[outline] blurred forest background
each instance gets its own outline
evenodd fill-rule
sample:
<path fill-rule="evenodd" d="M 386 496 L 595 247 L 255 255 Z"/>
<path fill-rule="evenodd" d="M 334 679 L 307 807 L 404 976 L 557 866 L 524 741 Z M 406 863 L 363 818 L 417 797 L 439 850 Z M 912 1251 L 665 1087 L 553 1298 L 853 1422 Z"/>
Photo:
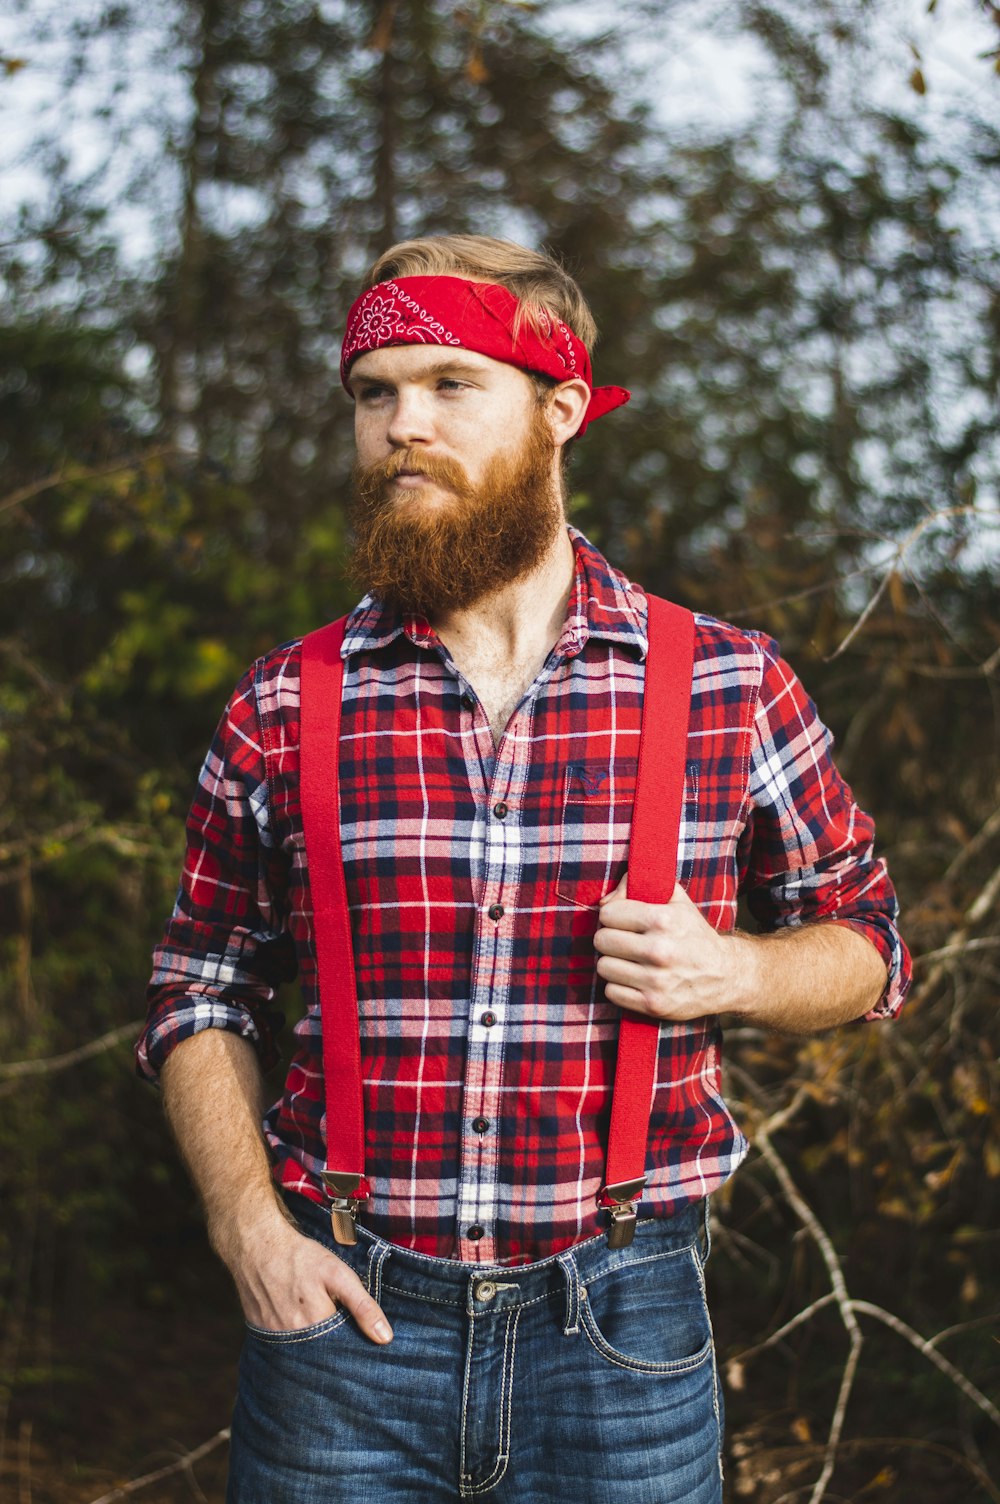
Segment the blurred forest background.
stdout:
<path fill-rule="evenodd" d="M 601 327 L 597 379 L 631 386 L 633 404 L 580 446 L 571 469 L 571 518 L 627 573 L 652 590 L 776 634 L 837 735 L 839 765 L 878 822 L 917 963 L 903 1020 L 800 1041 L 732 1030 L 727 1089 L 757 1149 L 718 1203 L 712 1290 L 727 1384 L 731 1500 L 1000 1500 L 1000 925 L 1000 695 L 1000 437 L 1000 6 L 974 0 L 632 0 L 632 4 L 426 0 L 13 0 L 0 36 L 4 224 L 0 266 L 0 1493 L 19 1504 L 112 1499 L 129 1479 L 146 1502 L 222 1498 L 240 1319 L 150 1089 L 134 1078 L 131 1058 L 153 943 L 173 900 L 186 809 L 214 722 L 238 673 L 260 651 L 350 609 L 342 568 L 352 421 L 335 372 L 344 313 L 373 254 L 403 234 L 454 231 L 501 233 L 553 248 L 582 281 Z"/>

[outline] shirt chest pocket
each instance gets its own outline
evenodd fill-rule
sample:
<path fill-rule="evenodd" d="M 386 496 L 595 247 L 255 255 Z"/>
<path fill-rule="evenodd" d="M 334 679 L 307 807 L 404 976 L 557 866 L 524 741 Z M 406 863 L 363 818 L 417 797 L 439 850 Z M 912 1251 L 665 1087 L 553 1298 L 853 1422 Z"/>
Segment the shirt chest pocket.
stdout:
<path fill-rule="evenodd" d="M 634 767 L 621 776 L 616 768 L 614 776 L 607 762 L 574 762 L 566 768 L 563 790 L 556 893 L 561 899 L 581 907 L 596 907 L 604 896 L 615 889 L 627 869 L 635 780 Z"/>

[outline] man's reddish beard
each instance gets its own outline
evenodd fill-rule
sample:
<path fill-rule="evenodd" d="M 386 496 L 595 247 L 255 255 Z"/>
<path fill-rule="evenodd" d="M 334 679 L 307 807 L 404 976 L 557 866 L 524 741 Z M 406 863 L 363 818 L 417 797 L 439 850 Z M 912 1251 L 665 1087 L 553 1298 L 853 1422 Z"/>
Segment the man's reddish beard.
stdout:
<path fill-rule="evenodd" d="M 480 484 L 473 486 L 460 462 L 409 449 L 395 452 L 384 461 L 354 469 L 355 500 L 350 514 L 355 540 L 347 561 L 348 578 L 387 605 L 431 619 L 440 611 L 466 607 L 531 572 L 542 562 L 564 521 L 561 493 L 551 473 L 554 448 L 545 413 L 540 409 L 533 413 L 529 432 L 518 451 L 498 454 L 489 461 Z M 419 487 L 404 495 L 391 481 L 403 470 L 420 472 L 452 494 L 443 500 L 423 501 Z"/>

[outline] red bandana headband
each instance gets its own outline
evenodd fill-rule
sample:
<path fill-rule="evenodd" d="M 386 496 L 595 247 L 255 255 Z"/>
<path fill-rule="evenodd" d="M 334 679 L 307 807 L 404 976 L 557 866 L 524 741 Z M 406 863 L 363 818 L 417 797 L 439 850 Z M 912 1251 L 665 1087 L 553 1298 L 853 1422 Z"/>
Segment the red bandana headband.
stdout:
<path fill-rule="evenodd" d="M 561 382 L 579 376 L 591 389 L 591 398 L 577 435 L 582 435 L 590 422 L 630 400 L 630 392 L 618 386 L 593 387 L 591 365 L 587 349 L 568 326 L 543 312 L 545 332 L 541 335 L 526 318 L 515 338 L 513 330 L 519 301 L 506 287 L 449 276 L 429 275 L 405 277 L 381 283 L 367 290 L 354 303 L 348 315 L 340 365 L 341 379 L 346 387 L 349 365 L 361 353 L 389 346 L 424 344 L 467 349 L 529 372 L 543 373 Z"/>

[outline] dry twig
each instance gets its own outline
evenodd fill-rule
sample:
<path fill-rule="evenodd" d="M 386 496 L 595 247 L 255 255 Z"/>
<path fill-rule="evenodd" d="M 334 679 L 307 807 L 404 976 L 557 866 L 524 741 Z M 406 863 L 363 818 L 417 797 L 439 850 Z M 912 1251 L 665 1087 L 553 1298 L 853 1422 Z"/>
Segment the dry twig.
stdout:
<path fill-rule="evenodd" d="M 0 1079 L 8 1083 L 6 1088 L 0 1086 L 0 1095 L 6 1094 L 14 1083 L 32 1077 L 62 1071 L 108 1050 L 126 1038 L 135 1038 L 142 1027 L 142 1019 L 122 1025 L 75 1049 L 55 1057 L 44 1057 L 0 1064 Z"/>
<path fill-rule="evenodd" d="M 817 1246 L 828 1271 L 832 1290 L 803 1309 L 761 1342 L 732 1358 L 729 1365 L 735 1382 L 749 1359 L 772 1347 L 824 1309 L 836 1305 L 849 1339 L 849 1348 L 823 1456 L 823 1466 L 810 1495 L 810 1504 L 821 1504 L 841 1447 L 843 1426 L 864 1340 L 857 1318 L 859 1314 L 874 1318 L 894 1331 L 939 1369 L 955 1386 L 995 1424 L 1000 1428 L 1000 1409 L 970 1381 L 964 1373 L 937 1350 L 937 1345 L 946 1332 L 927 1340 L 896 1315 L 873 1303 L 852 1297 L 847 1288 L 843 1270 L 829 1235 L 795 1184 L 785 1164 L 771 1142 L 771 1135 L 790 1121 L 809 1094 L 801 1087 L 793 1100 L 756 1129 L 756 1145 L 778 1181 L 785 1198 Z"/>
<path fill-rule="evenodd" d="M 966 505 L 938 510 L 923 518 L 898 544 L 877 588 L 851 628 L 834 651 L 825 658 L 829 662 L 840 656 L 861 632 L 882 598 L 907 555 L 927 530 L 935 524 L 957 517 L 975 515 L 975 507 Z"/>
<path fill-rule="evenodd" d="M 94 1504 L 111 1504 L 157 1482 L 181 1472 L 188 1473 L 192 1482 L 197 1486 L 191 1471 L 195 1462 L 199 1461 L 230 1438 L 230 1428 L 226 1427 L 218 1432 L 207 1441 L 175 1461 L 155 1471 L 116 1487 L 91 1503 Z"/>
<path fill-rule="evenodd" d="M 0 500 L 0 513 L 14 509 L 26 501 L 63 483 L 104 478 L 133 469 L 138 469 L 151 460 L 162 457 L 175 451 L 175 446 L 170 444 L 156 447 L 141 455 L 125 459 L 119 458 L 99 466 L 64 468 L 51 473 L 40 480 L 20 487 Z"/>

